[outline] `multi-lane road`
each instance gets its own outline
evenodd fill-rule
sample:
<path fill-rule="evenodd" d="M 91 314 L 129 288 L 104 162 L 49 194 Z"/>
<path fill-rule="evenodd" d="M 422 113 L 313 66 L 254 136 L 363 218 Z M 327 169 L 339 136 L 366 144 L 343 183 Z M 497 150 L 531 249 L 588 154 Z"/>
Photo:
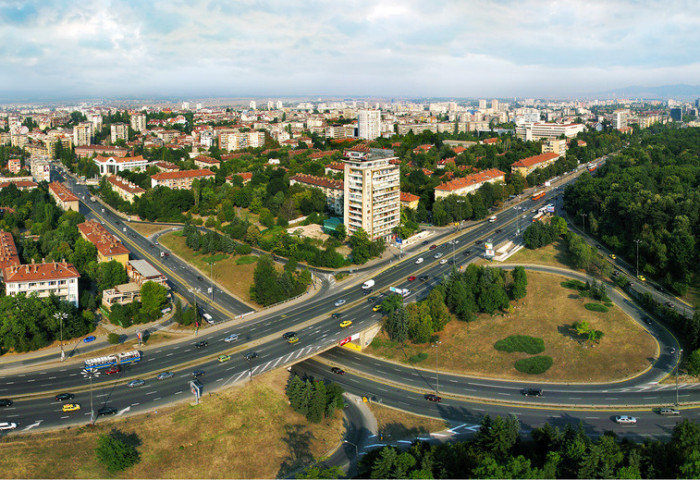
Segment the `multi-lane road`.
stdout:
<path fill-rule="evenodd" d="M 323 291 L 303 304 L 247 321 L 238 320 L 205 330 L 193 340 L 145 348 L 142 362 L 114 375 L 102 375 L 94 380 L 94 407 L 112 406 L 121 414 L 141 412 L 191 396 L 188 384 L 194 370 L 204 370 L 206 374 L 200 377 L 206 392 L 233 384 L 272 369 L 294 364 L 328 350 L 349 335 L 365 329 L 379 321 L 382 315 L 374 312 L 359 286 L 337 287 Z M 414 408 L 457 419 L 459 411 L 478 417 L 484 412 L 521 411 L 522 407 L 489 405 L 488 401 L 523 402 L 518 392 L 522 385 L 496 380 L 475 380 L 457 376 L 440 376 L 441 391 L 447 398 L 441 405 L 432 405 L 422 399 L 423 393 L 432 389 L 430 373 L 373 360 L 369 362 L 336 348 L 323 356 L 358 373 L 344 377 L 344 383 L 355 381 L 349 390 L 364 393 L 390 388 L 397 390 L 395 406 L 403 408 L 400 401 L 414 395 L 421 400 Z M 20 429 L 49 428 L 85 422 L 90 414 L 90 398 L 87 381 L 82 377 L 79 364 L 63 364 L 0 377 L 0 397 L 15 399 L 13 406 L 0 409 L 0 421 L 18 422 Z M 411 289 L 409 300 L 421 298 L 455 265 L 461 265 L 480 256 L 484 245 L 474 243 L 488 240 L 496 244 L 515 237 L 516 229 L 524 230 L 535 206 L 552 202 L 561 190 L 552 189 L 540 202 L 523 201 L 519 209 L 509 208 L 499 213 L 496 223 L 485 222 L 453 235 L 458 243 L 440 245 L 436 250 L 429 250 L 427 245 L 418 253 L 406 256 L 403 262 L 389 266 L 375 276 L 375 296 L 390 286 Z M 669 390 L 654 383 L 673 368 L 678 359 L 667 350 L 678 343 L 661 326 L 653 325 L 650 331 L 662 345 L 661 354 L 654 367 L 642 377 L 618 385 L 547 386 L 545 396 L 535 400 L 525 400 L 529 407 L 543 405 L 542 419 L 562 407 L 549 405 L 657 405 L 670 403 Z M 174 288 L 191 295 L 192 287 L 201 289 L 198 303 L 204 301 L 210 282 L 173 257 L 160 262 L 159 247 L 132 231 L 118 219 L 90 202 L 85 187 L 73 185 L 75 191 L 88 200 L 81 208 L 87 216 L 104 222 L 138 256 L 154 263 L 172 280 Z M 244 313 L 249 307 L 217 289 L 208 310 L 220 323 L 237 312 Z M 75 412 L 63 412 L 52 396 L 61 391 L 74 393 L 82 408 Z M 678 393 L 682 403 L 697 398 L 697 390 L 684 388 Z M 295 331 L 301 340 L 291 346 L 280 337 L 286 331 Z M 640 313 L 633 305 L 621 297 L 620 301 L 639 321 Z M 138 378 L 147 380 L 142 387 L 128 388 L 126 382 Z M 165 370 L 175 372 L 173 377 L 158 382 L 154 377 Z M 231 332 L 240 335 L 237 342 L 227 344 L 224 340 Z M 660 424 L 648 431 L 659 435 L 667 431 Z M 231 360 L 219 362 L 216 357 L 222 353 L 232 354 Z M 242 355 L 255 350 L 259 356 L 249 361 Z M 341 320 L 351 320 L 353 324 L 345 329 L 338 326 Z M 194 343 L 207 340 L 208 347 L 196 348 Z M 407 281 L 412 276 L 427 276 L 427 280 Z M 341 299 L 346 301 L 340 309 L 334 305 Z M 330 317 L 331 312 L 341 313 L 340 319 Z M 386 396 L 384 403 L 393 402 L 393 396 Z M 567 415 L 572 419 L 580 418 L 569 411 Z"/>

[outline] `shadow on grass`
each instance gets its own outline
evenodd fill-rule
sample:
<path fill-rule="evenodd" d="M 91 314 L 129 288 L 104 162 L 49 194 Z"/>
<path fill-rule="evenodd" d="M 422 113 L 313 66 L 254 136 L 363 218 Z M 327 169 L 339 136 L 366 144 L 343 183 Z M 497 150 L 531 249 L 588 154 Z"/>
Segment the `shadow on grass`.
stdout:
<path fill-rule="evenodd" d="M 399 422 L 393 422 L 386 425 L 381 429 L 380 438 L 382 440 L 414 439 L 421 435 L 429 433 L 429 429 L 422 427 L 408 427 Z"/>
<path fill-rule="evenodd" d="M 311 442 L 314 438 L 313 434 L 304 427 L 306 426 L 297 424 L 298 425 L 287 425 L 285 428 L 285 433 L 282 440 L 287 446 L 289 450 L 288 454 L 284 459 L 277 474 L 276 478 L 282 478 L 288 476 L 289 472 L 298 467 L 309 464 L 314 460 L 311 451 Z"/>
<path fill-rule="evenodd" d="M 558 333 L 567 338 L 574 340 L 581 345 L 582 342 L 582 337 L 576 333 L 573 329 L 573 325 L 569 324 L 569 325 L 565 324 L 557 327 Z"/>

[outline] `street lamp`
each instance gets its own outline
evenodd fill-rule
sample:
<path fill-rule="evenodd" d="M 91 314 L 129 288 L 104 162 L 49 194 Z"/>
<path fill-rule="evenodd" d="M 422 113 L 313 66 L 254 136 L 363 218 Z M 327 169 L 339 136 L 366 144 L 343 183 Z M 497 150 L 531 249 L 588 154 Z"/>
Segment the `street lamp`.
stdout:
<path fill-rule="evenodd" d="M 194 303 L 194 307 L 195 323 L 197 323 L 197 318 L 198 314 L 196 302 L 197 294 L 199 292 L 199 288 L 189 288 L 188 291 L 193 294 Z M 197 335 L 198 331 L 198 327 L 196 325 L 195 331 L 195 335 Z"/>
<path fill-rule="evenodd" d="M 356 444 L 346 440 L 343 440 L 343 443 L 346 443 L 351 445 L 355 447 L 356 456 L 355 456 L 356 458 L 359 457 L 358 450 L 358 448 Z"/>
<path fill-rule="evenodd" d="M 431 344 L 431 348 L 435 348 L 436 350 L 436 394 L 439 393 L 439 371 L 438 366 L 439 350 L 439 346 L 442 342 L 440 341 L 434 342 L 436 343 Z"/>
<path fill-rule="evenodd" d="M 214 285 L 213 276 L 213 261 L 209 261 L 211 262 L 208 262 L 210 266 L 210 276 L 211 286 L 210 291 L 211 295 L 211 299 L 213 302 Z"/>
<path fill-rule="evenodd" d="M 636 244 L 636 274 L 637 278 L 639 277 L 638 266 L 638 258 L 639 248 L 639 244 L 641 241 L 641 239 L 635 239 L 634 241 Z"/>
<path fill-rule="evenodd" d="M 60 348 L 61 354 L 60 361 L 64 361 L 65 359 L 65 354 L 63 346 L 62 333 L 62 323 L 64 319 L 67 319 L 68 315 L 67 313 L 63 312 L 56 312 L 53 317 L 60 321 Z"/>
<path fill-rule="evenodd" d="M 90 383 L 90 400 L 91 422 L 94 426 L 95 418 L 93 402 L 93 398 L 92 381 L 94 377 L 99 377 L 100 373 L 99 371 L 93 368 L 89 369 L 84 368 L 81 372 L 85 378 L 89 379 Z"/>
<path fill-rule="evenodd" d="M 679 354 L 678 361 L 676 367 L 676 398 L 675 405 L 678 406 L 679 404 L 679 388 L 678 379 L 680 363 L 682 358 L 683 349 L 679 349 Z"/>

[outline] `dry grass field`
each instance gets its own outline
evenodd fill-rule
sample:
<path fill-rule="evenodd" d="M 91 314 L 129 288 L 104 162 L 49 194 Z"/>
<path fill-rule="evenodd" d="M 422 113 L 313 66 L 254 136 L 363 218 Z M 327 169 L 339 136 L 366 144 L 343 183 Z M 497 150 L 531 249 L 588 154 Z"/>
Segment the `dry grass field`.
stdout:
<path fill-rule="evenodd" d="M 129 227 L 133 228 L 135 230 L 140 234 L 145 237 L 149 237 L 149 236 L 159 232 L 165 230 L 172 228 L 172 226 L 152 224 L 136 222 L 128 222 Z"/>
<path fill-rule="evenodd" d="M 288 373 L 283 369 L 256 378 L 252 384 L 211 396 L 205 394 L 199 406 L 184 404 L 148 414 L 119 420 L 101 421 L 93 428 L 84 427 L 31 435 L 13 435 L 2 439 L 2 455 L 0 459 L 0 469 L 3 478 L 109 478 L 110 474 L 98 463 L 94 452 L 98 436 L 116 427 L 126 433 L 136 433 L 142 442 L 140 463 L 118 474 L 114 478 L 275 478 L 326 454 L 343 439 L 342 412 L 336 412 L 336 417 L 316 425 L 308 424 L 305 418 L 290 409 L 283 391 Z"/>
<path fill-rule="evenodd" d="M 448 428 L 448 424 L 444 421 L 414 415 L 372 403 L 369 407 L 377 421 L 378 430 L 382 439 L 387 441 L 403 439 L 410 440 L 429 433 L 443 430 Z"/>
<path fill-rule="evenodd" d="M 513 304 L 513 313 L 500 316 L 479 315 L 477 320 L 468 324 L 455 320 L 451 321 L 440 335 L 439 370 L 479 376 L 526 380 L 561 382 L 606 382 L 624 379 L 645 370 L 656 353 L 657 345 L 651 336 L 617 307 L 613 307 L 606 313 L 592 312 L 583 307 L 590 299 L 579 297 L 576 291 L 559 286 L 564 277 L 528 271 L 528 292 L 525 298 Z M 540 375 L 528 375 L 515 370 L 514 361 L 531 356 L 524 353 L 508 353 L 494 350 L 495 341 L 517 334 L 543 338 L 545 346 L 544 355 L 552 356 L 554 363 L 548 371 Z M 428 355 L 417 367 L 431 370 L 435 368 L 435 349 L 428 344 L 401 347 L 391 346 L 383 332 L 377 339 L 386 346 L 368 348 L 367 353 L 407 363 L 409 358 L 422 352 Z M 588 321 L 592 328 L 603 331 L 604 335 L 599 344 L 586 344 L 572 337 L 568 328 L 576 321 Z"/>

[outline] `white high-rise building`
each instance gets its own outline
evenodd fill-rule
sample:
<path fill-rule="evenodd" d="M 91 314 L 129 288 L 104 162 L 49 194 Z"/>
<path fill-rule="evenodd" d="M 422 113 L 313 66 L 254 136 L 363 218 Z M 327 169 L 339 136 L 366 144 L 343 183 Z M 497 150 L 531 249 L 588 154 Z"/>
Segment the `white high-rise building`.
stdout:
<path fill-rule="evenodd" d="M 358 137 L 369 140 L 373 140 L 380 136 L 381 132 L 380 128 L 381 124 L 381 111 L 377 110 L 367 110 L 363 109 L 358 111 Z"/>
<path fill-rule="evenodd" d="M 93 122 L 81 122 L 73 127 L 73 142 L 74 146 L 82 146 L 91 144 L 91 140 L 93 136 Z"/>
<path fill-rule="evenodd" d="M 136 113 L 130 116 L 130 120 L 131 128 L 135 131 L 142 133 L 146 131 L 147 129 L 146 115 L 141 113 Z"/>
<path fill-rule="evenodd" d="M 257 106 L 257 105 L 256 101 L 250 101 L 250 103 L 249 105 L 251 110 L 256 110 Z"/>
<path fill-rule="evenodd" d="M 115 144 L 118 140 L 122 140 L 127 141 L 128 139 L 128 126 L 124 123 L 115 123 L 111 125 L 111 134 L 110 139 L 112 144 Z"/>
<path fill-rule="evenodd" d="M 495 99 L 493 99 L 491 103 L 493 112 L 498 112 L 499 110 L 499 101 Z"/>
<path fill-rule="evenodd" d="M 479 102 L 479 109 L 481 110 L 485 110 L 487 107 L 487 101 L 484 99 L 480 99 Z"/>
<path fill-rule="evenodd" d="M 181 106 L 181 110 L 189 110 L 190 108 L 190 103 L 188 102 L 182 102 Z"/>
<path fill-rule="evenodd" d="M 344 222 L 349 236 L 361 228 L 366 232 L 372 241 L 381 238 L 389 241 L 392 236 L 392 230 L 400 224 L 400 172 L 399 165 L 393 165 L 390 161 L 394 159 L 393 150 L 371 149 L 365 145 L 359 145 L 347 151 L 344 161 Z"/>
<path fill-rule="evenodd" d="M 277 101 L 276 104 L 276 108 L 277 110 L 281 110 L 283 107 L 283 102 L 281 101 Z"/>
<path fill-rule="evenodd" d="M 628 110 L 617 110 L 613 112 L 612 123 L 613 129 L 620 130 L 625 129 L 628 125 Z"/>

